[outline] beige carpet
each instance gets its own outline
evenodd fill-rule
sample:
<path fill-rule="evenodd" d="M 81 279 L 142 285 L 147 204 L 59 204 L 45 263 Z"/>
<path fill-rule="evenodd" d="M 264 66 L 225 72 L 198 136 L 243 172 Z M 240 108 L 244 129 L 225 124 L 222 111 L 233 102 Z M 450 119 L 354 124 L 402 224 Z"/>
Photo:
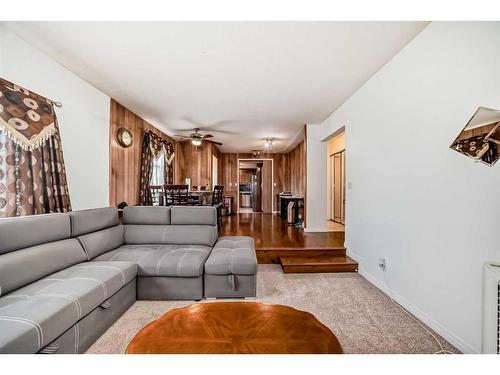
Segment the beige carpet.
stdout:
<path fill-rule="evenodd" d="M 391 301 L 386 295 L 358 274 L 354 273 L 340 274 L 283 274 L 279 265 L 259 265 L 257 301 L 286 305 L 312 313 L 337 336 L 346 353 L 433 353 L 439 350 L 439 346 L 429 334 L 396 306 Z M 160 317 L 172 308 L 190 305 L 193 301 L 137 301 L 86 353 L 123 353 L 128 343 L 139 330 L 150 322 Z M 437 334 L 445 349 L 455 352 L 459 352 Z M 217 303 L 212 300 L 208 301 L 202 303 Z"/>

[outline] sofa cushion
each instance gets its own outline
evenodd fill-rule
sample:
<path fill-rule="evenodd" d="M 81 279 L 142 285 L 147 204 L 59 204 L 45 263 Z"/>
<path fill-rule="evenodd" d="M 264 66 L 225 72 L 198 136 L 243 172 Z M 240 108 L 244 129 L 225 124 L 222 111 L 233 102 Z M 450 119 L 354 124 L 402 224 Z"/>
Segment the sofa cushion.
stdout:
<path fill-rule="evenodd" d="M 27 286 L 0 298 L 0 353 L 34 353 L 52 341 L 122 288 L 136 276 L 137 268 L 135 264 L 127 262 L 87 262 L 78 264 L 51 275 Z"/>
<path fill-rule="evenodd" d="M 123 215 L 123 224 L 156 225 L 166 225 L 170 224 L 170 207 L 152 206 L 128 206 L 124 208 Z"/>
<path fill-rule="evenodd" d="M 47 243 L 0 255 L 0 296 L 44 277 L 58 271 L 83 261 L 87 260 L 86 254 L 77 239 L 68 239 L 59 241 Z"/>
<path fill-rule="evenodd" d="M 104 207 L 106 208 L 101 208 L 82 210 L 70 212 L 69 214 L 71 221 L 71 236 L 74 237 L 97 231 L 115 226 L 119 224 L 118 209 L 110 207 Z"/>
<path fill-rule="evenodd" d="M 209 206 L 172 206 L 171 209 L 171 224 L 176 225 L 206 225 L 217 226 L 217 212 L 215 207 Z"/>
<path fill-rule="evenodd" d="M 203 266 L 211 251 L 211 247 L 200 245 L 125 245 L 113 251 L 104 254 L 96 258 L 95 261 L 125 261 L 137 263 L 139 276 L 187 277 L 197 277 L 203 275 Z"/>
<path fill-rule="evenodd" d="M 70 238 L 70 220 L 68 214 L 59 213 L 61 214 L 48 214 L 8 218 L 4 218 L 0 220 L 0 254 L 6 253 L 20 249 Z"/>
<path fill-rule="evenodd" d="M 77 237 L 81 244 L 87 256 L 87 259 L 90 260 L 104 253 L 115 249 L 124 244 L 124 231 L 122 225 L 118 225 L 109 228 L 90 233 Z"/>
<path fill-rule="evenodd" d="M 125 225 L 125 244 L 146 244 L 150 243 L 157 244 L 192 245 L 200 245 L 213 246 L 217 239 L 218 235 L 218 231 L 216 226 L 206 225 Z"/>
<path fill-rule="evenodd" d="M 229 236 L 219 238 L 210 255 L 205 264 L 205 273 L 215 275 L 255 275 L 257 272 L 257 262 L 253 238 L 240 236 Z"/>

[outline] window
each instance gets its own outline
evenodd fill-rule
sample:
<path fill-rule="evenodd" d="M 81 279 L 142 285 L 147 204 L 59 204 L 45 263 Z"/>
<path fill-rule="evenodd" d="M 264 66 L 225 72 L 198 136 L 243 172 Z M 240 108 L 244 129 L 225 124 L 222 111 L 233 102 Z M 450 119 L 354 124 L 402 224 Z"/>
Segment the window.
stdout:
<path fill-rule="evenodd" d="M 218 184 L 218 177 L 217 179 L 218 173 L 218 160 L 216 156 L 214 155 L 212 155 L 212 188 L 213 190 L 214 186 Z"/>
<path fill-rule="evenodd" d="M 150 182 L 150 185 L 163 185 L 165 181 L 164 177 L 165 167 L 165 156 L 164 152 L 162 152 L 155 158 L 153 158 L 152 163 L 152 174 Z"/>

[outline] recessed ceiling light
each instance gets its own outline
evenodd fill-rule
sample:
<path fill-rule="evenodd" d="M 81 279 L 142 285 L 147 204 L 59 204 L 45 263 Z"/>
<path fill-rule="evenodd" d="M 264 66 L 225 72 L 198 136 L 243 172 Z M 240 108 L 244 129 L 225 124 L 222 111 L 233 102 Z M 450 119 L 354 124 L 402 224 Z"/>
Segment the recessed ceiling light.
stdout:
<path fill-rule="evenodd" d="M 265 141 L 265 148 L 267 149 L 271 149 L 273 147 L 274 143 L 274 139 L 272 138 L 266 138 Z"/>

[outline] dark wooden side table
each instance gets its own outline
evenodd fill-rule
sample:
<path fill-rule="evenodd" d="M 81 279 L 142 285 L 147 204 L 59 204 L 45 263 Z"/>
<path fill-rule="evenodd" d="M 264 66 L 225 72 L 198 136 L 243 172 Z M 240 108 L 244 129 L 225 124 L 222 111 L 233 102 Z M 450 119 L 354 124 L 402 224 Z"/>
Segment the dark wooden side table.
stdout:
<path fill-rule="evenodd" d="M 159 319 L 151 323 L 138 332 L 129 344 L 126 351 L 127 354 L 339 354 L 343 353 L 340 343 L 332 332 L 311 314 L 288 306 L 265 304 L 253 302 L 215 302 L 198 304 L 171 310 Z"/>

